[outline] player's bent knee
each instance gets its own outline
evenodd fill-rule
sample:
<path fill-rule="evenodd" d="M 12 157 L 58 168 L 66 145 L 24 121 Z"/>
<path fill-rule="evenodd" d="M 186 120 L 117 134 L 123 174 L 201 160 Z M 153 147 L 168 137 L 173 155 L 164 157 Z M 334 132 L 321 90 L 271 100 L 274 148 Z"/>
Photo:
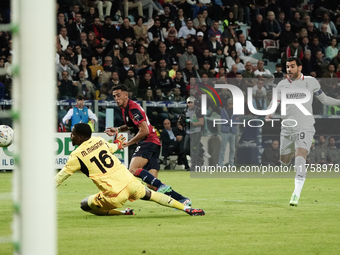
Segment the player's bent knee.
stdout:
<path fill-rule="evenodd" d="M 147 188 L 145 186 L 145 196 L 142 198 L 140 199 L 145 200 L 150 200 L 151 196 L 151 191 Z"/>
<path fill-rule="evenodd" d="M 80 206 L 83 211 L 90 211 L 93 209 L 88 205 L 88 201 L 89 197 L 86 197 L 86 198 L 82 200 Z"/>

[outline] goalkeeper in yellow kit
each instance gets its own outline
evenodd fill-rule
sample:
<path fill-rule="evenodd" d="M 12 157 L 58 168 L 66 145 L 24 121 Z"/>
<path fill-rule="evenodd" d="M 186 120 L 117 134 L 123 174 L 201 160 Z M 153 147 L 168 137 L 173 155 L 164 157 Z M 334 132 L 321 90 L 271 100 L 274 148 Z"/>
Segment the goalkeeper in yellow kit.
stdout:
<path fill-rule="evenodd" d="M 133 210 L 129 209 L 122 211 L 116 210 L 124 205 L 127 200 L 132 201 L 139 199 L 153 201 L 164 206 L 175 208 L 183 211 L 193 216 L 204 215 L 203 209 L 195 209 L 184 205 L 170 197 L 164 194 L 155 192 L 150 190 L 134 177 L 129 171 L 112 153 L 121 148 L 125 138 L 120 137 L 110 144 L 100 137 L 91 137 L 92 133 L 90 126 L 86 123 L 79 123 L 73 126 L 71 135 L 72 145 L 79 145 L 71 154 L 65 166 L 55 177 L 56 184 L 59 185 L 75 172 L 79 170 L 92 180 L 100 191 L 97 194 L 89 196 L 81 201 L 81 209 L 87 212 L 97 215 L 129 215 L 133 214 Z"/>

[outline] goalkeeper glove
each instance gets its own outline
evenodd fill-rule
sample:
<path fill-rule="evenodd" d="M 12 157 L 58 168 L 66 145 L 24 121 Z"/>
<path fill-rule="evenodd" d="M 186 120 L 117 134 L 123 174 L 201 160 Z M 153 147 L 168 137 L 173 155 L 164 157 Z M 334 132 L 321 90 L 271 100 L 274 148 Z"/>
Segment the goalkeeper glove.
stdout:
<path fill-rule="evenodd" d="M 123 145 L 126 139 L 123 135 L 124 134 L 120 134 L 113 143 L 115 143 L 118 147 L 118 149 L 122 149 L 124 148 Z"/>

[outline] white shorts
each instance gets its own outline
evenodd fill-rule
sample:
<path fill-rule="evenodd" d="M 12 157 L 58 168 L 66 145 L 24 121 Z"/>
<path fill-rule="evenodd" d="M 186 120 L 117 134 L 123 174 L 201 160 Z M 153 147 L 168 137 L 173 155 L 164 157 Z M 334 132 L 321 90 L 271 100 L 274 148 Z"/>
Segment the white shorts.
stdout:
<path fill-rule="evenodd" d="M 302 148 L 306 149 L 309 153 L 315 132 L 311 131 L 307 131 L 305 130 L 294 134 L 289 135 L 281 134 L 280 137 L 280 155 L 286 155 L 292 153 L 293 151 L 294 153 L 296 148 Z"/>

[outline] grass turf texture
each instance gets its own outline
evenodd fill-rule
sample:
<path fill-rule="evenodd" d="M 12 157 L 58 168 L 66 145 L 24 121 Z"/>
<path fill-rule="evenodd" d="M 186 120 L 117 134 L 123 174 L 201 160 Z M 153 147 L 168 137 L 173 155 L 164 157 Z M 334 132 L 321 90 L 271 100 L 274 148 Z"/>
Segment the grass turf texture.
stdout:
<path fill-rule="evenodd" d="M 230 179 L 202 179 L 190 178 L 189 172 L 179 171 L 161 171 L 159 176 L 162 181 L 173 186 L 178 191 L 191 198 L 195 207 L 205 209 L 206 215 L 202 217 L 192 217 L 180 211 L 166 208 L 151 202 L 144 201 L 128 202 L 124 208 L 129 207 L 135 209 L 136 216 L 100 217 L 83 212 L 79 207 L 81 199 L 98 191 L 91 181 L 82 174 L 75 174 L 57 189 L 58 195 L 58 254 L 66 255 L 89 254 L 247 254 L 339 254 L 340 223 L 339 218 L 340 212 L 339 179 L 307 179 L 298 208 L 289 206 L 289 201 L 293 190 L 294 178 L 270 179 Z M 10 200 L 11 173 L 0 173 L 0 199 L 1 204 L 0 225 L 1 240 L 11 235 L 12 205 Z M 0 243 L 0 255 L 13 254 L 13 246 L 9 243 Z"/>

